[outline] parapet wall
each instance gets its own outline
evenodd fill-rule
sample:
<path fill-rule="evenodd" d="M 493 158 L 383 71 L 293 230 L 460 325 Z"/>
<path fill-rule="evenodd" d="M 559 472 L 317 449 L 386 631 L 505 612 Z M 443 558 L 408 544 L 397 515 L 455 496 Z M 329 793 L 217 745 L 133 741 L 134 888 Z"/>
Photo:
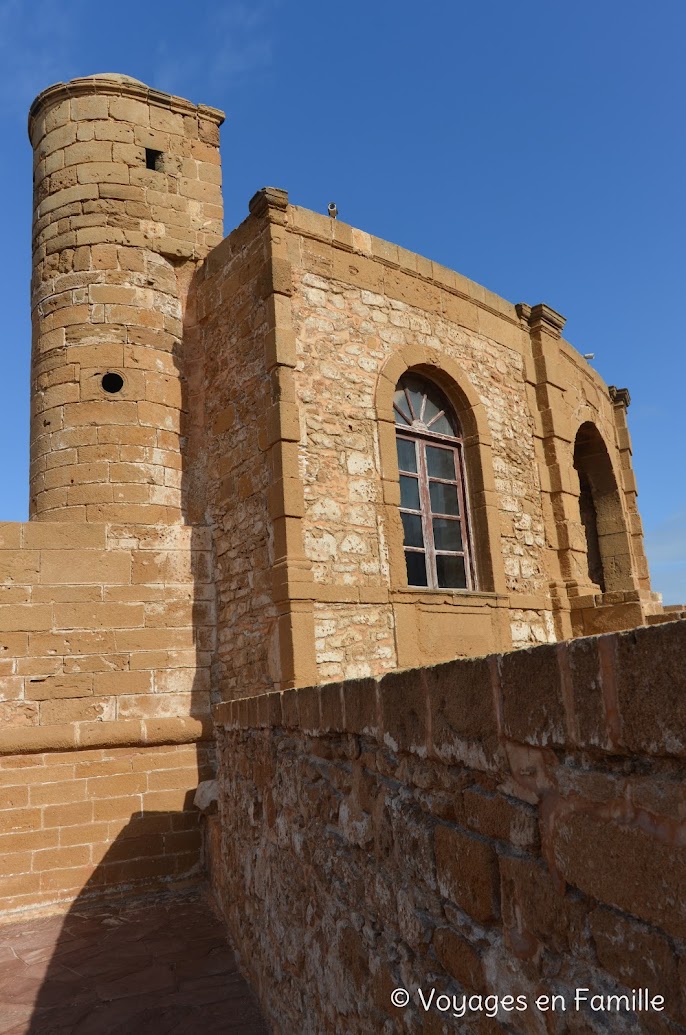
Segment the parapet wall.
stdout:
<path fill-rule="evenodd" d="M 207 528 L 65 522 L 0 523 L 0 913 L 73 900 L 75 896 L 175 879 L 198 871 L 201 861 L 199 818 L 191 803 L 198 781 L 211 777 L 210 663 L 214 640 L 214 597 L 211 544 Z"/>
<path fill-rule="evenodd" d="M 176 744 L 171 743 L 0 756 L 0 917 L 4 919 L 35 907 L 59 909 L 90 897 L 147 891 L 170 882 L 197 880 L 202 868 L 200 815 L 192 803 L 198 783 L 213 776 L 213 753 L 211 743 Z"/>
<path fill-rule="evenodd" d="M 686 831 L 686 695 L 686 624 L 678 622 L 362 680 L 264 696 L 220 706 L 220 811 L 211 846 L 213 880 L 232 933 L 267 1015 L 277 1032 L 455 1032 L 598 1033 L 686 1031 L 686 903 L 683 895 Z M 645 987 L 664 998 L 664 1010 L 632 1013 L 573 1007 L 575 991 L 582 988 L 606 997 Z M 416 990 L 428 995 L 480 996 L 460 1019 L 432 1007 L 426 1013 Z M 527 1009 L 501 1008 L 496 1018 L 487 1018 L 486 996 L 523 996 Z M 537 996 L 556 994 L 567 1006 L 547 1013 L 535 1006 Z M 403 1010 L 391 1004 L 392 990 L 407 988 L 410 1002 Z"/>

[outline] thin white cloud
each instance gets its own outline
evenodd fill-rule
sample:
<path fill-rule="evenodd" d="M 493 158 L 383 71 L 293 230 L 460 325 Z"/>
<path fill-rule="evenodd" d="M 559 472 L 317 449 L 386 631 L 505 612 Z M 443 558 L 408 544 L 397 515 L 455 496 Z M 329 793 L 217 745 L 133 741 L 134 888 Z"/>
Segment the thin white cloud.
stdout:
<path fill-rule="evenodd" d="M 0 0 L 0 103 L 5 111 L 24 111 L 39 91 L 58 80 L 74 48 L 74 40 L 69 28 L 70 20 L 65 15 L 64 6 L 55 0 L 34 0 L 30 12 L 21 0 Z"/>
<path fill-rule="evenodd" d="M 181 80 L 187 92 L 220 92 L 225 88 L 268 68 L 272 61 L 272 45 L 271 27 L 274 21 L 275 0 L 270 1 L 250 8 L 242 3 L 233 3 L 212 13 L 212 47 L 208 50 L 204 40 L 202 46 L 194 47 L 192 40 L 164 37 L 158 42 L 154 72 L 154 84 L 157 88 L 174 93 L 178 93 Z"/>
<path fill-rule="evenodd" d="M 251 7 L 240 0 L 209 8 L 205 18 L 200 10 L 195 21 L 170 10 L 166 19 L 161 19 L 156 45 L 146 50 L 131 47 L 129 14 L 133 16 L 134 0 L 121 0 L 107 37 L 88 14 L 90 5 L 81 0 L 33 0 L 30 11 L 24 0 L 0 0 L 0 101 L 3 113 L 25 111 L 35 96 L 52 83 L 98 71 L 122 71 L 138 77 L 159 89 L 211 103 L 229 86 L 233 87 L 270 67 L 272 62 L 274 14 L 281 0 L 265 0 Z M 212 32 L 208 47 L 208 29 Z"/>

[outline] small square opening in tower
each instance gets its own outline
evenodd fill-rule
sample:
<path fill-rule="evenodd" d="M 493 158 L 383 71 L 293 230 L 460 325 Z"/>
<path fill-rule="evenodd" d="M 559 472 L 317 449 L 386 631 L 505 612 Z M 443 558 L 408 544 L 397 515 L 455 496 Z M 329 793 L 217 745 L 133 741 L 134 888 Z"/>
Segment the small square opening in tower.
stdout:
<path fill-rule="evenodd" d="M 146 169 L 157 171 L 162 171 L 162 164 L 163 152 L 148 148 L 145 149 L 146 161 Z"/>

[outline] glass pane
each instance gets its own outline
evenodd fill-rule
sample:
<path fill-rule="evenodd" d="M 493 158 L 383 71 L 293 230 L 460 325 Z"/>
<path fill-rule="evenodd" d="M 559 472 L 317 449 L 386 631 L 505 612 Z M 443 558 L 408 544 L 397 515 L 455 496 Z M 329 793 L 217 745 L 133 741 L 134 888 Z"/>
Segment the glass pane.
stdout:
<path fill-rule="evenodd" d="M 438 386 L 427 380 L 415 375 L 409 374 L 403 376 L 398 383 L 395 396 L 396 403 L 406 417 L 410 417 L 407 401 L 404 397 L 404 389 L 408 391 L 414 412 L 411 419 L 421 419 L 425 426 L 438 433 L 459 437 L 460 433 L 459 425 L 450 402 Z M 436 419 L 441 411 L 445 415 Z M 436 424 L 430 424 L 433 419 Z"/>
<path fill-rule="evenodd" d="M 436 555 L 436 562 L 438 582 L 438 586 L 442 588 L 466 588 L 467 584 L 464 557 L 445 555 Z"/>
<path fill-rule="evenodd" d="M 454 454 L 452 450 L 431 446 L 426 446 L 427 468 L 429 476 L 454 480 L 455 478 Z"/>
<path fill-rule="evenodd" d="M 414 418 L 418 420 L 420 419 L 424 398 L 424 394 L 421 384 L 407 382 L 406 386 L 414 414 Z"/>
<path fill-rule="evenodd" d="M 438 434 L 449 436 L 457 435 L 456 431 L 453 427 L 445 414 L 433 423 L 432 423 L 429 430 Z"/>
<path fill-rule="evenodd" d="M 423 548 L 424 544 L 421 517 L 413 514 L 401 513 L 401 515 L 404 531 L 404 545 Z"/>
<path fill-rule="evenodd" d="M 425 553 L 417 552 L 406 552 L 405 554 L 407 571 L 408 585 L 413 586 L 428 586 L 426 571 Z"/>
<path fill-rule="evenodd" d="M 398 462 L 399 470 L 417 473 L 416 446 L 414 442 L 397 437 L 396 440 L 398 456 Z"/>
<path fill-rule="evenodd" d="M 436 550 L 462 551 L 462 540 L 460 524 L 458 520 L 454 520 L 442 518 L 433 518 L 433 525 L 434 541 Z"/>
<path fill-rule="evenodd" d="M 394 397 L 394 407 L 397 407 L 401 412 L 407 424 L 411 424 L 411 418 L 409 412 L 406 398 L 403 390 L 396 390 Z M 394 409 L 394 413 L 396 421 L 402 421 L 396 409 Z"/>
<path fill-rule="evenodd" d="M 429 483 L 429 488 L 432 512 L 440 514 L 459 515 L 459 504 L 457 490 L 457 486 L 433 481 Z"/>
<path fill-rule="evenodd" d="M 428 426 L 433 418 L 434 418 L 442 411 L 444 406 L 440 405 L 440 400 L 432 393 L 427 395 L 424 413 L 424 423 Z"/>
<path fill-rule="evenodd" d="M 401 507 L 416 510 L 421 510 L 420 503 L 418 479 L 404 475 L 400 475 Z"/>

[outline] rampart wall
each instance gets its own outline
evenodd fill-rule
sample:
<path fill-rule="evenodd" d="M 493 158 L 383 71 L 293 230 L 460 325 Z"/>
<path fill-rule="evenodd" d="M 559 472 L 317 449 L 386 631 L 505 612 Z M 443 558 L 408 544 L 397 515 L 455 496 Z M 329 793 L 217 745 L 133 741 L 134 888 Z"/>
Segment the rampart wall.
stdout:
<path fill-rule="evenodd" d="M 209 530 L 186 527 L 33 522 L 0 524 L 0 908 L 2 912 L 73 899 L 88 881 L 93 889 L 124 888 L 146 880 L 173 878 L 198 868 L 200 861 L 198 815 L 191 803 L 198 781 L 211 776 L 210 659 L 214 643 L 214 594 Z"/>
<path fill-rule="evenodd" d="M 345 683 L 268 695 L 223 705 L 219 733 L 221 794 L 211 853 L 213 877 L 231 932 L 275 1032 L 448 1032 L 605 1033 L 686 1031 L 686 906 L 683 894 L 686 832 L 684 667 L 686 623 L 673 623 Z M 459 1020 L 422 1007 L 416 989 L 452 995 L 522 995 L 530 1006 L 489 1017 L 475 1008 Z M 632 1015 L 571 1008 L 575 989 L 584 987 L 606 996 L 645 987 L 665 998 L 665 1011 Z M 536 997 L 561 994 L 569 1009 L 546 1014 L 534 1007 Z M 410 990 L 410 1004 L 401 1011 L 389 999 L 396 987 Z"/>

